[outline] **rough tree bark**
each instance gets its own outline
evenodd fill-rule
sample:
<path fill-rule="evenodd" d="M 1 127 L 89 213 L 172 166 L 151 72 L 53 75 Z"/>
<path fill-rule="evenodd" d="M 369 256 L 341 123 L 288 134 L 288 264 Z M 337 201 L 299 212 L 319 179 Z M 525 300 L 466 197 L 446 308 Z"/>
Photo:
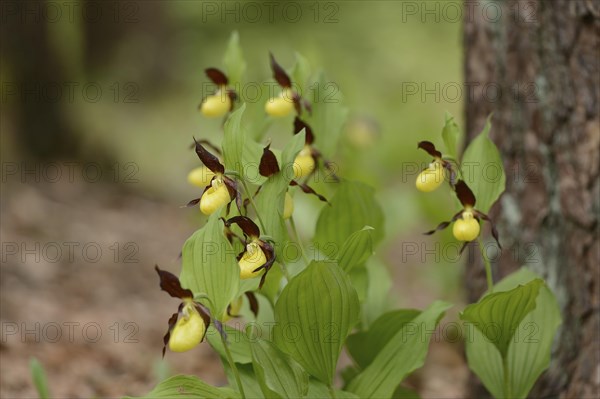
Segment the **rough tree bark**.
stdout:
<path fill-rule="evenodd" d="M 554 346 L 551 365 L 530 393 L 531 397 L 588 398 L 600 396 L 599 289 L 600 245 L 598 237 L 600 213 L 599 155 L 600 141 L 600 1 L 584 0 L 533 0 L 529 1 L 466 1 L 464 43 L 466 52 L 465 78 L 472 91 L 466 103 L 466 127 L 469 140 L 481 130 L 488 114 L 493 113 L 491 137 L 500 148 L 507 173 L 507 190 L 492 212 L 498 223 L 504 249 L 494 263 L 495 281 L 525 264 L 544 277 L 557 296 L 563 317 L 563 324 Z M 484 269 L 476 256 L 469 256 L 466 279 L 471 302 L 477 300 L 485 289 Z M 472 397 L 483 397 L 482 388 L 473 383 Z"/>

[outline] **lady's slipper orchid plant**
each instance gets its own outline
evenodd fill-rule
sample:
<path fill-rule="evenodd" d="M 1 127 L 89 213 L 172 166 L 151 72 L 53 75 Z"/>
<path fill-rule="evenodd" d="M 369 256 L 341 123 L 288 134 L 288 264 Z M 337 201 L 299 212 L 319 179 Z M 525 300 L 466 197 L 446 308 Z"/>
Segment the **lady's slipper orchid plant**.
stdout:
<path fill-rule="evenodd" d="M 240 280 L 248 279 L 262 276 L 259 285 L 260 289 L 263 285 L 267 274 L 275 261 L 275 251 L 273 246 L 268 242 L 260 238 L 260 229 L 251 219 L 245 216 L 235 216 L 223 222 L 228 229 L 232 224 L 238 225 L 244 234 L 244 238 L 240 239 L 246 248 L 237 256 L 238 264 L 240 268 Z M 226 234 L 231 238 L 235 234 Z"/>
<path fill-rule="evenodd" d="M 178 311 L 171 316 L 168 322 L 169 328 L 163 339 L 164 344 L 162 352 L 164 358 L 167 345 L 172 352 L 183 352 L 192 349 L 202 341 L 210 324 L 211 319 L 208 309 L 201 304 L 194 301 L 192 290 L 182 288 L 179 279 L 170 272 L 162 270 L 157 266 L 155 267 L 160 279 L 160 287 L 172 297 L 181 299 L 182 303 L 178 306 Z"/>
<path fill-rule="evenodd" d="M 303 107 L 310 113 L 311 109 L 310 102 L 303 100 L 299 93 L 293 90 L 291 78 L 277 62 L 272 54 L 270 54 L 270 60 L 271 68 L 273 72 L 273 76 L 282 89 L 279 95 L 269 99 L 265 105 L 265 112 L 272 117 L 283 117 L 289 115 L 295 109 L 297 114 L 300 115 Z"/>
<path fill-rule="evenodd" d="M 435 229 L 425 233 L 426 235 L 430 235 L 440 230 L 444 229 L 454 222 L 453 229 L 453 235 L 457 240 L 465 242 L 461 251 L 462 252 L 468 243 L 476 239 L 480 233 L 480 219 L 487 221 L 491 224 L 492 235 L 501 249 L 497 230 L 492 220 L 485 214 L 475 209 L 476 198 L 472 191 L 463 180 L 459 180 L 454 187 L 457 197 L 463 206 L 461 210 L 454 215 L 450 221 L 440 223 Z"/>
<path fill-rule="evenodd" d="M 453 186 L 456 178 L 456 174 L 450 162 L 442 158 L 442 153 L 436 149 L 434 144 L 428 141 L 422 141 L 418 143 L 418 148 L 421 148 L 434 158 L 432 161 L 418 176 L 416 180 L 416 186 L 419 191 L 426 192 L 430 192 L 436 190 L 442 183 L 445 179 L 445 174 L 448 173 L 450 185 Z"/>
<path fill-rule="evenodd" d="M 216 68 L 209 68 L 205 70 L 207 76 L 218 88 L 215 93 L 206 97 L 198 107 L 203 115 L 210 118 L 215 118 L 224 116 L 233 109 L 234 102 L 237 98 L 236 92 L 228 87 L 228 78 L 223 72 Z"/>
<path fill-rule="evenodd" d="M 304 128 L 305 134 L 305 145 L 296 157 L 293 164 L 294 172 L 294 178 L 299 179 L 311 176 L 315 171 L 318 165 L 318 161 L 321 159 L 325 168 L 329 169 L 331 172 L 331 166 L 329 162 L 323 159 L 322 155 L 313 145 L 315 138 L 311 127 L 305 122 L 298 117 L 296 117 L 294 121 L 294 134 L 299 134 Z M 336 177 L 332 170 L 332 175 L 337 181 L 337 175 Z"/>
<path fill-rule="evenodd" d="M 189 202 L 186 206 L 193 206 L 199 203 L 201 212 L 206 215 L 210 215 L 225 205 L 229 205 L 234 198 L 239 209 L 241 206 L 241 195 L 238 190 L 236 181 L 225 175 L 225 168 L 216 156 L 207 151 L 198 141 L 195 141 L 195 150 L 200 160 L 214 175 L 206 186 L 200 198 L 195 199 Z"/>

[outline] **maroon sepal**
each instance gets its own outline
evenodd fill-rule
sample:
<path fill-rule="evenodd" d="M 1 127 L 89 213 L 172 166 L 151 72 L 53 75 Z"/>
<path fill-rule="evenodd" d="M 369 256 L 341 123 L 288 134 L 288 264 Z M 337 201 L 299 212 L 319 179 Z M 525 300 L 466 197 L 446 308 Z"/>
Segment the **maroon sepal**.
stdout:
<path fill-rule="evenodd" d="M 458 198 L 461 203 L 464 207 L 474 207 L 476 200 L 475 196 L 471 190 L 463 180 L 459 180 L 455 186 L 455 191 Z"/>
<path fill-rule="evenodd" d="M 222 165 L 217 157 L 206 150 L 199 141 L 194 138 L 195 144 L 195 151 L 202 163 L 211 170 L 214 174 L 222 174 L 226 171 L 224 165 Z"/>
<path fill-rule="evenodd" d="M 273 76 L 280 86 L 284 88 L 291 88 L 291 79 L 285 71 L 276 61 L 272 53 L 270 53 L 270 60 L 271 68 L 273 72 Z"/>
<path fill-rule="evenodd" d="M 299 117 L 295 117 L 294 122 L 294 134 L 298 134 L 300 132 L 304 129 L 305 129 L 305 144 L 311 145 L 314 141 L 314 137 L 312 129 L 306 122 L 302 121 Z"/>
<path fill-rule="evenodd" d="M 263 149 L 263 153 L 260 161 L 259 168 L 259 172 L 261 176 L 268 177 L 274 174 L 279 172 L 280 170 L 277 159 L 274 153 L 270 149 L 270 144 Z"/>
<path fill-rule="evenodd" d="M 205 72 L 208 78 L 215 84 L 219 86 L 226 86 L 228 83 L 228 79 L 226 75 L 220 70 L 216 68 L 206 68 Z"/>
<path fill-rule="evenodd" d="M 193 298 L 193 294 L 191 290 L 182 288 L 178 277 L 168 271 L 162 270 L 155 264 L 155 269 L 159 275 L 160 281 L 160 288 L 167 293 L 172 297 L 181 299 L 186 298 Z"/>
<path fill-rule="evenodd" d="M 258 226 L 249 218 L 245 216 L 234 216 L 226 221 L 224 225 L 229 226 L 232 224 L 237 224 L 241 229 L 245 235 L 254 238 L 260 238 L 260 230 Z"/>
<path fill-rule="evenodd" d="M 428 154 L 436 158 L 441 158 L 443 154 L 436 149 L 434 144 L 428 141 L 422 141 L 418 143 L 418 148 L 425 150 Z"/>

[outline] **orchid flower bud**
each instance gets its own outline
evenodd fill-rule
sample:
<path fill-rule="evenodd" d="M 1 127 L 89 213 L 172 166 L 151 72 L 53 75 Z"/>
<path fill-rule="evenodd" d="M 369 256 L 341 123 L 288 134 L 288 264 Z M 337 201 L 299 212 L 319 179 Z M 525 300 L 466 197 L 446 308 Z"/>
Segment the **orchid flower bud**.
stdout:
<path fill-rule="evenodd" d="M 284 202 L 283 219 L 288 219 L 292 216 L 294 209 L 294 204 L 293 199 L 289 193 L 290 192 L 286 192 Z"/>

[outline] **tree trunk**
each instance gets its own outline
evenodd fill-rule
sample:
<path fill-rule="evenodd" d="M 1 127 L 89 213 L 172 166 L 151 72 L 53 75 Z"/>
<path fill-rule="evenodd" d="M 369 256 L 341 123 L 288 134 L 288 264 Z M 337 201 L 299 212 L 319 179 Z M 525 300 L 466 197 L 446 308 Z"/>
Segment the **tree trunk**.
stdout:
<path fill-rule="evenodd" d="M 600 205 L 599 164 L 600 132 L 600 44 L 600 2 L 589 0 L 538 0 L 493 2 L 469 1 L 465 2 L 465 78 L 471 93 L 466 102 L 466 129 L 469 140 L 483 128 L 486 117 L 493 112 L 491 137 L 501 151 L 507 176 L 506 191 L 491 213 L 498 224 L 504 250 L 494 261 L 495 282 L 525 264 L 542 276 L 557 296 L 564 321 L 554 346 L 550 368 L 541 376 L 530 397 L 590 398 L 600 396 L 599 289 L 600 245 L 598 237 Z M 469 256 L 466 278 L 470 301 L 476 301 L 485 289 L 484 269 L 477 256 Z M 482 397 L 481 386 L 473 388 L 472 397 Z"/>

